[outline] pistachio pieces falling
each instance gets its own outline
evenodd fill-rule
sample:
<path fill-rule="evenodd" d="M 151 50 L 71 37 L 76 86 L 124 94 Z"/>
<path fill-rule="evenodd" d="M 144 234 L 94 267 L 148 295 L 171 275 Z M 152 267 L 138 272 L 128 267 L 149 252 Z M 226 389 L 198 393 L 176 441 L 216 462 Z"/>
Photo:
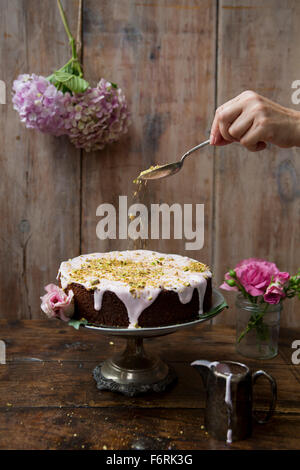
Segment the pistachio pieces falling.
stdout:
<path fill-rule="evenodd" d="M 191 154 L 197 150 L 206 146 L 210 144 L 210 140 L 207 140 L 194 147 L 185 153 L 181 158 L 181 159 L 175 162 L 162 165 L 151 166 L 150 168 L 141 172 L 137 179 L 140 180 L 146 180 L 161 179 L 178 173 L 181 169 L 186 158 Z"/>

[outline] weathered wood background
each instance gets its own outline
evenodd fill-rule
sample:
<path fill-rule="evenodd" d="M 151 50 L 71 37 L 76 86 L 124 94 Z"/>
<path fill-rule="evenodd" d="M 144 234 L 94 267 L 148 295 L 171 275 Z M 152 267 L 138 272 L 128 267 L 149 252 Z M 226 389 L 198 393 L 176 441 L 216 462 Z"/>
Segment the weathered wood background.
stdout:
<path fill-rule="evenodd" d="M 7 86 L 7 104 L 0 106 L 0 150 L 1 172 L 0 199 L 1 230 L 0 235 L 0 318 L 43 318 L 39 306 L 44 284 L 54 280 L 60 261 L 87 252 L 132 248 L 132 242 L 124 240 L 99 240 L 96 236 L 96 207 L 104 202 L 113 203 L 117 208 L 119 195 L 128 195 L 128 203 L 132 200 L 133 178 L 152 163 L 170 161 L 207 137 L 216 106 L 246 89 L 252 89 L 291 108 L 292 81 L 300 78 L 299 54 L 300 32 L 299 27 L 300 3 L 295 0 L 156 0 L 83 0 L 83 65 L 87 79 L 94 85 L 102 76 L 118 84 L 125 91 L 130 104 L 133 121 L 129 134 L 118 143 L 91 154 L 76 150 L 65 138 L 53 138 L 24 128 L 12 107 L 10 93 L 13 80 L 22 72 L 46 75 L 69 59 L 69 48 L 55 0 L 33 0 L 0 0 L 0 73 Z M 224 272 L 242 258 L 256 256 L 275 261 L 282 270 L 296 271 L 300 264 L 300 149 L 282 150 L 272 147 L 261 153 L 249 153 L 236 144 L 215 150 L 208 148 L 187 161 L 183 172 L 166 181 L 150 184 L 140 200 L 146 204 L 157 202 L 205 204 L 205 244 L 201 252 L 184 251 L 185 240 L 151 240 L 146 247 L 167 252 L 176 252 L 200 259 L 213 267 L 216 285 L 220 284 Z M 285 306 L 282 325 L 300 325 L 299 306 L 291 303 Z M 64 0 L 63 4 L 72 30 L 76 34 L 78 0 Z M 233 307 L 218 318 L 218 322 L 235 323 L 235 312 Z M 233 297 L 227 296 L 232 306 Z"/>

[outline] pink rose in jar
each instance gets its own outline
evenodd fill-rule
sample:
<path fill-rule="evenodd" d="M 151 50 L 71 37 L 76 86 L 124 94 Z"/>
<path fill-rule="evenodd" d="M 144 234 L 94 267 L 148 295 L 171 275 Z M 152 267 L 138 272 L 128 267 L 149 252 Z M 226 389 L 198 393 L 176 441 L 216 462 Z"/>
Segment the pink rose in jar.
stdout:
<path fill-rule="evenodd" d="M 264 295 L 264 301 L 270 304 L 278 304 L 285 296 L 285 294 L 280 284 L 276 283 L 272 283 L 267 289 L 265 294 Z"/>
<path fill-rule="evenodd" d="M 263 260 L 255 258 L 250 258 L 244 260 L 238 264 L 235 270 L 237 278 L 240 283 L 249 294 L 255 297 L 259 296 L 264 294 L 267 288 L 270 284 L 272 280 L 279 272 L 277 266 L 273 263 Z"/>
<path fill-rule="evenodd" d="M 273 263 L 257 258 L 249 258 L 238 263 L 234 271 L 230 271 L 225 274 L 225 282 L 220 287 L 225 290 L 232 291 L 238 291 L 237 283 L 243 287 L 248 294 L 255 297 L 263 295 L 275 276 L 281 274 L 285 276 L 288 273 L 280 273 L 276 265 Z"/>
<path fill-rule="evenodd" d="M 41 297 L 42 302 L 40 307 L 49 318 L 59 318 L 64 321 L 68 321 L 73 316 L 74 312 L 74 305 L 73 292 L 74 291 L 70 290 L 67 295 L 62 289 L 57 286 L 53 284 L 50 284 L 45 287 L 47 293 Z"/>
<path fill-rule="evenodd" d="M 290 277 L 289 273 L 287 272 L 279 272 L 275 275 L 274 280 L 275 283 L 280 283 L 282 285 L 286 284 L 289 281 Z"/>
<path fill-rule="evenodd" d="M 229 285 L 226 281 L 226 280 L 231 282 L 234 284 L 236 283 L 232 282 L 232 279 L 229 273 L 226 273 L 224 277 L 225 279 L 225 280 L 220 286 L 221 289 L 229 291 L 238 291 L 238 288 L 234 285 Z"/>

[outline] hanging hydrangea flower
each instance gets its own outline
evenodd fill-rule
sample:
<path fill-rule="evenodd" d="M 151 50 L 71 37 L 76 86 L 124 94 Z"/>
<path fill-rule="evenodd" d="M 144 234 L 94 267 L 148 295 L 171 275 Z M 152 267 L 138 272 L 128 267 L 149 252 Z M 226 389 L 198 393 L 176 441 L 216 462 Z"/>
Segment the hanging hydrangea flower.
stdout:
<path fill-rule="evenodd" d="M 85 93 L 71 97 L 71 103 L 68 107 L 69 114 L 69 118 L 66 122 L 66 126 L 68 130 L 71 142 L 78 148 L 83 148 L 87 151 L 101 149 L 107 144 L 111 143 L 117 140 L 122 134 L 126 133 L 129 125 L 129 114 L 124 94 L 119 88 L 102 78 L 96 88 L 89 88 Z"/>
<path fill-rule="evenodd" d="M 62 93 L 43 76 L 31 75 L 21 75 L 13 82 L 13 100 L 14 108 L 19 114 L 22 122 L 29 128 L 35 129 L 55 136 L 68 135 L 72 143 L 78 148 L 82 148 L 87 151 L 102 149 L 107 144 L 117 141 L 120 136 L 127 132 L 130 120 L 129 113 L 125 97 L 122 90 L 104 79 L 101 79 L 96 88 L 88 88 L 85 92 L 72 95 L 68 92 Z"/>
<path fill-rule="evenodd" d="M 59 136 L 66 133 L 65 122 L 68 116 L 68 114 L 65 103 L 67 97 L 53 85 L 44 77 L 35 75 L 22 74 L 13 83 L 13 96 L 12 101 L 15 109 L 20 115 L 21 122 L 25 123 L 26 127 L 38 130 L 55 136 Z"/>
<path fill-rule="evenodd" d="M 125 97 L 122 91 L 117 85 L 102 78 L 96 88 L 91 88 L 88 82 L 83 77 L 83 73 L 77 55 L 75 41 L 70 32 L 60 0 L 58 0 L 58 6 L 72 49 L 72 58 L 61 68 L 47 78 L 35 75 L 20 75 L 13 83 L 13 100 L 14 109 L 19 113 L 21 120 L 27 127 L 57 136 L 66 135 L 77 148 L 82 148 L 87 151 L 102 149 L 106 144 L 114 142 L 119 139 L 121 135 L 127 132 L 130 122 L 130 117 Z"/>

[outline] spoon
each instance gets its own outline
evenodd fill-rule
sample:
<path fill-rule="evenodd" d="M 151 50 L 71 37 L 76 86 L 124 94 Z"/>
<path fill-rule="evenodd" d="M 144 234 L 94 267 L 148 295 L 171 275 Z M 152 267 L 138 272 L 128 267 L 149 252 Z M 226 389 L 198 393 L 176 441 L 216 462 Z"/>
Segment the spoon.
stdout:
<path fill-rule="evenodd" d="M 140 180 L 144 180 L 161 179 L 172 175 L 176 173 L 181 170 L 184 161 L 190 154 L 199 149 L 206 146 L 210 143 L 210 140 L 207 140 L 194 147 L 185 153 L 178 162 L 175 162 L 159 166 L 152 169 L 146 170 L 139 175 L 137 179 Z"/>

